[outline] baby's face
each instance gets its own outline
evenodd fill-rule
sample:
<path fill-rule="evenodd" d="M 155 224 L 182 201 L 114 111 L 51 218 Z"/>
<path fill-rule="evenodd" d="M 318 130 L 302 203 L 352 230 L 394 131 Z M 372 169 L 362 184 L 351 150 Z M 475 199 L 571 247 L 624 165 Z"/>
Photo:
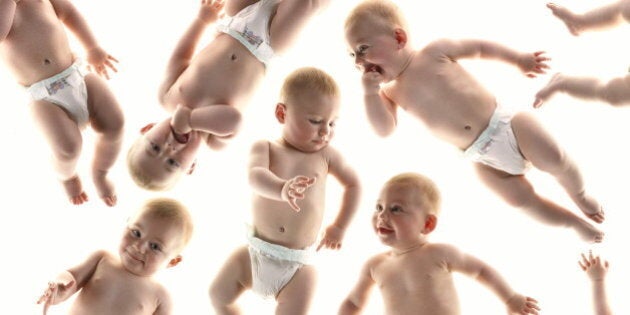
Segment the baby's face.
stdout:
<path fill-rule="evenodd" d="M 132 274 L 139 276 L 151 276 L 159 270 L 166 267 L 178 255 L 181 245 L 182 239 L 182 229 L 179 224 L 175 224 L 170 220 L 166 218 L 159 218 L 151 215 L 141 214 L 129 222 L 122 239 L 119 250 L 119 254 L 123 267 Z"/>
<path fill-rule="evenodd" d="M 194 162 L 196 154 L 202 140 L 202 137 L 196 132 L 192 132 L 185 136 L 175 134 L 171 128 L 169 118 L 144 131 L 134 155 L 131 158 L 133 163 L 139 167 L 143 168 L 145 174 L 151 177 L 154 183 L 167 183 L 175 181 L 184 173 L 188 171 Z"/>
<path fill-rule="evenodd" d="M 383 188 L 377 201 L 375 211 L 372 218 L 372 224 L 375 232 L 383 244 L 393 247 L 403 247 L 412 245 L 419 240 L 426 220 L 427 212 L 424 208 L 419 200 L 416 190 L 408 185 L 402 185 L 392 184 Z"/>
<path fill-rule="evenodd" d="M 290 100 L 291 104 L 287 104 L 283 107 L 284 115 L 283 139 L 289 144 L 299 150 L 305 152 L 315 152 L 326 147 L 334 136 L 335 125 L 339 109 L 339 96 L 324 95 L 319 93 L 304 92 L 299 100 Z"/>
<path fill-rule="evenodd" d="M 388 82 L 394 79 L 399 75 L 400 71 L 396 65 L 396 58 L 400 48 L 393 31 L 390 33 L 378 28 L 366 21 L 360 21 L 346 30 L 346 40 L 348 47 L 349 53 L 354 62 L 357 69 L 363 73 L 370 72 L 377 72 L 382 76 L 383 82 Z"/>

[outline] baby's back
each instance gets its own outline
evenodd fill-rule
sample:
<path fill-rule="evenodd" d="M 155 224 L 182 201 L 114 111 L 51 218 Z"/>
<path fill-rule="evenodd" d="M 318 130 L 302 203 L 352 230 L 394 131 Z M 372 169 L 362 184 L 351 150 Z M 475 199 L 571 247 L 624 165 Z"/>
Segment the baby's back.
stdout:
<path fill-rule="evenodd" d="M 23 1 L 17 6 L 11 29 L 5 40 L 0 43 L 0 55 L 9 69 L 14 75 L 19 83 L 26 86 L 61 72 L 72 64 L 74 58 L 72 54 L 64 26 L 58 18 L 52 5 L 49 1 Z"/>
<path fill-rule="evenodd" d="M 164 292 L 161 286 L 156 283 L 149 277 L 141 277 L 131 274 L 124 269 L 118 260 L 110 254 L 106 254 L 97 266 L 92 277 L 87 282 L 79 293 L 70 310 L 69 314 L 86 314 L 97 315 L 101 314 L 136 315 L 154 314 L 163 296 Z"/>
<path fill-rule="evenodd" d="M 277 176 L 284 179 L 290 179 L 296 176 L 301 175 L 316 179 L 315 183 L 304 192 L 306 198 L 296 201 L 301 211 L 295 212 L 287 202 L 274 200 L 257 195 L 253 196 L 253 222 L 257 235 L 263 239 L 290 248 L 304 248 L 313 244 L 317 238 L 321 225 L 324 212 L 325 190 L 326 179 L 328 172 L 328 160 L 327 155 L 329 148 L 327 147 L 316 152 L 303 152 L 276 142 L 269 142 L 269 169 Z"/>
<path fill-rule="evenodd" d="M 396 256 L 390 252 L 382 254 L 373 258 L 372 275 L 381 292 L 385 306 L 386 314 L 390 315 L 401 314 L 434 315 L 452 315 L 460 313 L 457 294 L 447 262 L 441 255 L 439 245 L 426 244 L 419 250 Z"/>

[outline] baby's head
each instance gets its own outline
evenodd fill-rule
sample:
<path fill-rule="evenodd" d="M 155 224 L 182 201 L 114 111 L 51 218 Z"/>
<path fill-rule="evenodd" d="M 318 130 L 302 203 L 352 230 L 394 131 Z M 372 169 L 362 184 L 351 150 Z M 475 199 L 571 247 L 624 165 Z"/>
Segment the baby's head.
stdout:
<path fill-rule="evenodd" d="M 303 152 L 314 152 L 325 148 L 334 135 L 335 123 L 338 114 L 340 103 L 339 89 L 333 78 L 322 70 L 310 67 L 306 67 L 295 70 L 285 80 L 281 90 L 280 101 L 276 106 L 275 115 L 277 119 L 283 126 L 283 140 L 289 145 Z"/>
<path fill-rule="evenodd" d="M 440 194 L 438 188 L 432 180 L 422 175 L 415 173 L 402 173 L 391 178 L 384 185 L 381 191 L 372 220 L 374 230 L 382 242 L 387 245 L 404 247 L 418 241 L 422 236 L 431 233 L 436 226 L 440 207 Z"/>
<path fill-rule="evenodd" d="M 119 249 L 119 253 L 122 265 L 128 271 L 138 276 L 151 276 L 164 267 L 173 267 L 181 261 L 180 253 L 188 243 L 192 235 L 193 229 L 192 219 L 186 208 L 176 200 L 165 198 L 156 198 L 148 201 L 129 219 Z"/>
<path fill-rule="evenodd" d="M 138 186 L 151 190 L 166 190 L 174 186 L 183 174 L 193 172 L 195 157 L 202 140 L 201 135 L 197 132 L 193 131 L 185 135 L 176 134 L 171 127 L 170 118 L 156 124 L 150 124 L 141 129 L 142 135 L 133 143 L 128 152 L 127 157 L 128 168 L 131 176 Z"/>
<path fill-rule="evenodd" d="M 407 24 L 399 8 L 392 2 L 388 0 L 366 0 L 353 9 L 345 21 L 345 33 L 346 41 L 349 47 L 351 57 L 354 58 L 355 65 L 363 72 L 378 72 L 382 75 L 385 82 L 395 79 L 404 69 L 409 59 L 408 32 Z"/>

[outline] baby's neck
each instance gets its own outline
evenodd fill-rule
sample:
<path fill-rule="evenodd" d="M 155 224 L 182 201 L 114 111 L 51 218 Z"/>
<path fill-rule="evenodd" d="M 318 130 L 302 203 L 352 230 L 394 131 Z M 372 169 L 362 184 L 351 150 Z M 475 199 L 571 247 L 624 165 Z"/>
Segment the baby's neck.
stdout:
<path fill-rule="evenodd" d="M 404 62 L 403 61 L 401 69 L 398 73 L 394 78 L 394 80 L 398 79 L 408 68 L 412 61 L 414 56 L 415 56 L 415 51 L 411 50 L 404 50 L 402 54 L 403 54 L 403 58 Z"/>
<path fill-rule="evenodd" d="M 392 254 L 395 256 L 401 256 L 415 251 L 425 246 L 428 242 L 426 239 L 421 239 L 416 242 L 395 248 L 392 248 Z"/>

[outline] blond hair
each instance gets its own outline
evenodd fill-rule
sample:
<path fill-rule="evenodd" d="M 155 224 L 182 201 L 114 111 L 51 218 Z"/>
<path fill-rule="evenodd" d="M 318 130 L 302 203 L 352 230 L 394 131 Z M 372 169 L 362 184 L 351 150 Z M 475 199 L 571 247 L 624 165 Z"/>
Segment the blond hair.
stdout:
<path fill-rule="evenodd" d="M 133 159 L 139 149 L 140 143 L 143 137 L 139 137 L 131 146 L 128 151 L 126 158 L 127 166 L 130 176 L 135 183 L 141 188 L 152 191 L 163 191 L 169 189 L 176 181 L 167 181 L 163 183 L 155 182 L 153 178 L 149 175 L 142 166 Z"/>
<path fill-rule="evenodd" d="M 407 22 L 397 5 L 390 1 L 386 0 L 366 0 L 354 8 L 347 17 L 344 25 L 346 30 L 356 26 L 359 21 L 368 22 L 377 26 L 383 31 L 389 32 L 399 28 L 403 29 L 406 32 L 408 32 Z"/>
<path fill-rule="evenodd" d="M 429 178 L 421 174 L 410 172 L 399 174 L 389 179 L 383 187 L 389 187 L 397 185 L 413 188 L 416 192 L 418 197 L 417 201 L 427 208 L 428 213 L 436 215 L 440 212 L 441 197 L 437 185 Z"/>
<path fill-rule="evenodd" d="M 339 89 L 333 78 L 325 72 L 319 69 L 312 67 L 304 67 L 295 70 L 286 77 L 280 92 L 280 102 L 286 104 L 296 100 L 305 92 L 309 91 L 324 95 L 335 96 L 339 96 Z"/>
<path fill-rule="evenodd" d="M 177 224 L 180 228 L 181 232 L 181 241 L 179 245 L 180 250 L 186 246 L 192 237 L 193 229 L 193 220 L 187 208 L 180 202 L 174 199 L 168 198 L 154 198 L 146 201 L 141 208 L 138 214 L 138 216 L 146 215 L 155 218 L 166 219 L 173 224 Z"/>

